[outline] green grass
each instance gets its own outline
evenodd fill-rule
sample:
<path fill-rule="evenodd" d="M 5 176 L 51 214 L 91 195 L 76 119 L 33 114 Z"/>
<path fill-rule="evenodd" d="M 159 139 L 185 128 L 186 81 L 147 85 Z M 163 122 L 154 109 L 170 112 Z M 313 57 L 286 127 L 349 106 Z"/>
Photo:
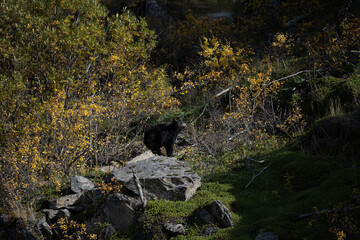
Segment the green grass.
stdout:
<path fill-rule="evenodd" d="M 241 186 L 246 185 L 247 179 L 244 171 L 237 176 L 234 181 L 238 187 L 234 187 L 231 192 L 236 200 L 231 204 L 232 210 L 240 215 L 242 220 L 232 229 L 228 230 L 232 237 L 239 236 L 239 239 L 253 239 L 260 229 L 264 229 L 272 231 L 279 234 L 280 239 L 299 239 L 308 238 L 310 239 L 319 237 L 307 227 L 309 219 L 299 221 L 295 218 L 302 214 L 315 211 L 312 208 L 324 209 L 328 209 L 341 202 L 351 195 L 352 190 L 356 187 L 359 181 L 357 176 L 358 170 L 340 168 L 335 159 L 330 159 L 312 156 L 299 152 L 291 152 L 281 151 L 270 156 L 271 164 L 268 169 L 254 181 L 246 191 Z M 292 191 L 286 190 L 286 174 L 292 177 L 288 184 L 292 186 Z"/>
<path fill-rule="evenodd" d="M 279 150 L 268 155 L 267 159 L 272 162 L 267 169 L 260 175 L 245 189 L 246 184 L 252 179 L 253 171 L 258 172 L 262 167 L 256 170 L 244 169 L 235 169 L 225 176 L 215 176 L 210 182 L 205 182 L 192 199 L 186 202 L 174 202 L 161 200 L 155 201 L 149 201 L 145 214 L 146 218 L 142 218 L 144 226 L 160 226 L 164 220 L 171 219 L 186 223 L 187 236 L 179 236 L 174 239 L 254 239 L 261 228 L 278 234 L 280 239 L 329 239 L 329 227 L 325 224 L 320 230 L 308 227 L 313 218 L 297 219 L 299 215 L 314 211 L 314 206 L 318 209 L 328 209 L 348 200 L 354 188 L 359 186 L 359 169 L 342 167 L 338 160 L 320 156 L 313 156 L 300 152 Z M 222 230 L 207 238 L 199 236 L 203 232 L 198 215 L 201 209 L 218 198 L 231 210 L 234 220 L 234 227 Z M 124 239 L 118 234 L 115 239 Z"/>

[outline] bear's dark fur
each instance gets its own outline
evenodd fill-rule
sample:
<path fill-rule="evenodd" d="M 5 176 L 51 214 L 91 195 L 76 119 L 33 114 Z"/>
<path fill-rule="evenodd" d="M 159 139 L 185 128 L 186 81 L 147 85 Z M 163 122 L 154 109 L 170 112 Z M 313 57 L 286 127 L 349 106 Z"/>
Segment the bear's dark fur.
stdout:
<path fill-rule="evenodd" d="M 166 150 L 166 155 L 168 156 L 172 156 L 173 154 L 173 146 L 175 142 L 177 136 L 184 127 L 183 124 L 175 120 L 170 124 L 166 125 L 167 124 L 157 124 L 149 127 L 145 130 L 144 139 L 144 143 L 148 149 L 149 148 L 154 154 L 162 155 L 160 148 L 164 146 Z"/>

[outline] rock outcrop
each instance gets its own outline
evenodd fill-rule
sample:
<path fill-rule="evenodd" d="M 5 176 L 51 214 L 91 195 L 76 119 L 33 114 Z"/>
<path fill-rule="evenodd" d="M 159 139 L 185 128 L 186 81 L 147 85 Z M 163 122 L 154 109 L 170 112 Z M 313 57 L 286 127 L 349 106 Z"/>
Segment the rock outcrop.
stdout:
<path fill-rule="evenodd" d="M 215 233 L 219 230 L 219 227 L 224 228 L 232 227 L 234 225 L 233 221 L 232 216 L 228 208 L 219 200 L 215 200 L 209 205 L 200 211 L 199 216 L 205 225 L 205 230 L 203 235 L 208 236 Z"/>
<path fill-rule="evenodd" d="M 224 229 L 225 228 L 230 227 L 234 225 L 233 220 L 231 214 L 229 210 L 220 200 L 215 200 L 217 201 L 212 202 L 208 208 L 207 208 L 210 214 L 214 216 Z"/>
<path fill-rule="evenodd" d="M 96 227 L 96 223 L 103 223 L 105 222 L 110 224 L 117 231 L 119 230 L 124 231 L 128 230 L 128 227 L 135 222 L 136 218 L 136 213 L 138 209 L 141 205 L 137 199 L 132 198 L 120 193 L 117 193 L 110 195 L 102 205 L 99 210 L 96 217 L 91 220 L 90 227 L 92 228 Z"/>
<path fill-rule="evenodd" d="M 164 157 L 155 155 L 155 156 L 146 159 L 133 162 L 131 161 L 121 168 L 113 171 L 113 174 L 116 180 L 123 184 L 123 186 L 135 194 L 138 194 L 138 190 L 133 175 L 135 173 L 139 179 L 146 199 L 150 200 L 159 199 L 164 199 L 174 201 L 185 201 L 191 198 L 195 193 L 196 189 L 201 186 L 201 179 L 196 173 L 192 171 L 190 167 L 187 163 L 179 161 L 175 158 Z"/>
<path fill-rule="evenodd" d="M 106 175 L 103 180 L 107 185 L 112 183 L 108 180 L 113 177 L 123 185 L 122 193 L 113 193 L 107 196 L 102 193 L 91 180 L 82 176 L 76 176 L 71 177 L 70 189 L 66 191 L 67 195 L 48 201 L 48 207 L 40 212 L 41 215 L 35 224 L 44 239 L 61 239 L 65 233 L 61 232 L 61 228 L 58 224 L 59 219 L 63 219 L 68 222 L 79 217 L 86 218 L 85 223 L 88 235 L 94 233 L 101 239 L 109 239 L 118 231 L 127 231 L 131 225 L 135 223 L 146 205 L 144 199 L 140 200 L 139 189 L 143 190 L 143 196 L 148 199 L 163 199 L 177 201 L 185 201 L 193 196 L 197 188 L 201 186 L 201 178 L 193 171 L 187 163 L 179 161 L 175 158 L 154 155 L 150 150 L 128 162 L 125 166 L 116 168 L 113 163 L 113 175 Z M 186 233 L 185 225 L 175 221 L 167 221 L 159 223 L 164 234 L 170 237 Z M 25 229 L 17 227 L 8 232 L 7 221 L 5 217 L 0 222 L 0 236 L 6 236 L 13 234 L 19 234 L 25 239 L 32 239 L 30 233 Z M 138 178 L 136 183 L 135 176 Z M 142 234 L 146 236 L 150 234 Z"/>
<path fill-rule="evenodd" d="M 71 190 L 75 193 L 79 193 L 85 190 L 91 190 L 95 188 L 94 183 L 89 179 L 85 177 L 76 175 L 74 176 L 72 176 L 70 180 L 71 182 Z"/>
<path fill-rule="evenodd" d="M 81 197 L 82 193 L 78 193 L 76 194 L 66 195 L 53 200 L 49 201 L 49 205 L 51 209 L 59 209 L 68 207 L 74 205 L 75 202 Z"/>

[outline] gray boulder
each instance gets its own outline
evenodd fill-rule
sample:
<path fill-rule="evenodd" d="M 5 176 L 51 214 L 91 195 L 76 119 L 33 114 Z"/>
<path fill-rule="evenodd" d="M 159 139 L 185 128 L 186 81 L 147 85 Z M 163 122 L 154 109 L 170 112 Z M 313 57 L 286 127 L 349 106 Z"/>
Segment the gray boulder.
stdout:
<path fill-rule="evenodd" d="M 102 223 L 106 222 L 112 225 L 117 231 L 121 230 L 122 231 L 126 231 L 130 225 L 134 223 L 136 219 L 136 212 L 139 206 L 141 206 L 140 202 L 137 200 L 120 193 L 116 193 L 109 196 L 100 208 L 100 209 L 96 217 L 92 219 L 90 225 L 92 225 L 92 229 L 98 222 Z"/>
<path fill-rule="evenodd" d="M 83 207 L 96 203 L 103 195 L 99 189 L 91 189 L 93 190 L 89 190 L 83 191 L 79 197 L 74 204 L 76 206 Z"/>
<path fill-rule="evenodd" d="M 71 211 L 76 212 L 82 211 L 85 207 L 95 203 L 96 201 L 100 199 L 102 195 L 100 190 L 96 189 L 91 189 L 93 190 L 85 190 L 79 193 L 67 195 L 49 201 L 49 207 L 52 209 L 61 209 L 65 208 Z M 48 219 L 52 220 L 52 216 L 57 214 L 57 212 L 51 211 L 47 209 L 43 211 L 48 215 Z"/>
<path fill-rule="evenodd" d="M 219 200 L 215 200 L 217 201 L 212 202 L 208 208 L 209 213 L 216 218 L 221 225 L 221 226 L 225 228 L 230 227 L 234 225 L 232 217 L 230 212 L 226 206 Z"/>
<path fill-rule="evenodd" d="M 72 205 L 81 197 L 82 193 L 76 193 L 78 194 L 73 194 L 60 197 L 61 198 L 51 200 L 49 201 L 49 205 L 51 209 L 58 209 L 65 208 Z"/>
<path fill-rule="evenodd" d="M 130 161 L 122 168 L 114 170 L 113 173 L 114 177 L 126 188 L 135 194 L 139 194 L 133 175 L 133 171 L 136 174 L 140 181 L 146 199 L 150 200 L 159 199 L 164 199 L 174 201 L 185 201 L 191 198 L 195 193 L 196 189 L 201 186 L 201 179 L 196 173 L 192 171 L 190 166 L 187 163 L 179 161 L 175 158 L 154 155 L 156 156 L 134 162 Z"/>
<path fill-rule="evenodd" d="M 76 175 L 72 176 L 70 180 L 71 184 L 71 190 L 75 193 L 79 193 L 85 190 L 91 190 L 95 188 L 94 184 L 91 180 L 87 178 L 82 176 L 81 176 Z"/>
<path fill-rule="evenodd" d="M 185 229 L 184 225 L 179 223 L 175 223 L 171 221 L 168 221 L 163 224 L 165 225 L 163 225 L 165 230 L 166 230 L 173 235 L 185 234 Z"/>

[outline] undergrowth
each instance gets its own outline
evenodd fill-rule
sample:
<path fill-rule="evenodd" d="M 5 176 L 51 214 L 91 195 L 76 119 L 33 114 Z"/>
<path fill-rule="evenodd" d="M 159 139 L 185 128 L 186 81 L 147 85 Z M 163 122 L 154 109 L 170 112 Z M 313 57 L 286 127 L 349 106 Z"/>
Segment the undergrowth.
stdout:
<path fill-rule="evenodd" d="M 174 202 L 162 200 L 150 201 L 143 215 L 139 220 L 142 227 L 146 229 L 156 229 L 155 238 L 162 239 L 162 223 L 169 220 L 185 223 L 186 235 L 177 236 L 175 239 L 254 239 L 260 229 L 271 231 L 279 235 L 279 239 L 335 239 L 342 232 L 351 236 L 358 236 L 356 231 L 349 233 L 350 226 L 345 226 L 340 220 L 348 215 L 315 214 L 311 217 L 300 218 L 301 215 L 327 209 L 333 209 L 353 206 L 354 202 L 351 198 L 359 183 L 359 169 L 342 167 L 338 160 L 323 156 L 313 156 L 299 151 L 289 151 L 284 148 L 261 157 L 267 160 L 256 167 L 245 167 L 246 165 L 236 168 L 226 174 L 217 174 L 202 185 L 193 198 L 185 202 Z M 231 211 L 235 225 L 231 228 L 222 229 L 215 234 L 208 237 L 202 237 L 205 228 L 201 223 L 198 212 L 215 200 L 221 200 Z M 337 224 L 320 225 L 323 218 L 330 222 L 332 218 L 336 218 Z M 258 173 L 267 165 L 269 166 L 249 184 L 254 174 Z M 123 238 L 119 233 L 112 239 L 134 239 L 132 238 Z M 355 224 L 357 220 L 353 217 L 349 224 Z"/>

